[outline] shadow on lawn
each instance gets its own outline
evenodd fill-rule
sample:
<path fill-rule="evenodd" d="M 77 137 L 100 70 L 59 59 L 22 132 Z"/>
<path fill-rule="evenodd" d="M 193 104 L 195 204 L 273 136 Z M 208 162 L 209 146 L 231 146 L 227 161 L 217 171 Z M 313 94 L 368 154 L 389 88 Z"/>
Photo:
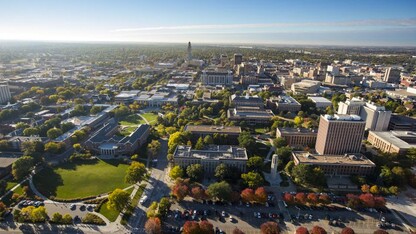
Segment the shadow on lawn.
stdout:
<path fill-rule="evenodd" d="M 56 196 L 57 188 L 63 184 L 62 176 L 55 172 L 53 168 L 47 167 L 41 171 L 34 176 L 34 184 L 39 192 L 40 192 L 47 197 Z"/>

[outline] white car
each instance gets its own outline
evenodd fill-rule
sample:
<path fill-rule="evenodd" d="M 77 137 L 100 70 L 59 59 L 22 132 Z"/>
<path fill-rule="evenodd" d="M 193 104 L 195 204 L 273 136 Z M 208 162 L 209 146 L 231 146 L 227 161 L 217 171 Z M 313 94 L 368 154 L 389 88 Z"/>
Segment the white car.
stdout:
<path fill-rule="evenodd" d="M 234 219 L 231 215 L 229 218 L 230 223 L 231 222 L 235 221 L 234 220 Z"/>
<path fill-rule="evenodd" d="M 225 211 L 222 211 L 221 214 L 222 217 L 226 217 L 226 215 Z"/>
<path fill-rule="evenodd" d="M 148 197 L 146 195 L 142 197 L 139 202 L 141 203 L 139 204 L 144 204 L 147 200 Z"/>

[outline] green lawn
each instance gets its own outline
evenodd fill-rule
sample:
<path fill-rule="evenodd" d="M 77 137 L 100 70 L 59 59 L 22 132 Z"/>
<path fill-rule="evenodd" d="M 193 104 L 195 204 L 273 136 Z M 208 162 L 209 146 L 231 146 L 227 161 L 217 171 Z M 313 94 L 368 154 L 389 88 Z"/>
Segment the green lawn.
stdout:
<path fill-rule="evenodd" d="M 113 209 L 110 209 L 107 207 L 108 201 L 104 203 L 103 203 L 101 207 L 100 208 L 99 213 L 105 216 L 110 222 L 114 222 L 117 218 L 119 214 L 119 212 Z"/>
<path fill-rule="evenodd" d="M 110 192 L 116 188 L 124 188 L 130 186 L 124 180 L 125 173 L 128 166 L 129 165 L 121 163 L 117 160 L 93 160 L 93 161 L 77 163 L 65 163 L 53 168 L 46 168 L 34 176 L 34 183 L 38 190 L 46 196 L 49 197 L 53 196 L 62 199 L 68 199 L 81 198 Z"/>
<path fill-rule="evenodd" d="M 17 182 L 11 181 L 7 181 L 7 184 L 6 191 L 8 191 L 18 184 Z"/>
<path fill-rule="evenodd" d="M 120 134 L 124 136 L 128 136 L 137 129 L 137 126 L 129 126 L 127 127 L 126 127 L 121 130 L 120 129 Z"/>
<path fill-rule="evenodd" d="M 120 125 L 127 126 L 136 126 L 140 124 L 145 123 L 145 122 L 141 117 L 136 114 L 132 114 L 122 119 L 119 123 Z"/>
<path fill-rule="evenodd" d="M 141 114 L 151 125 L 156 124 L 158 115 L 150 112 L 148 113 Z"/>

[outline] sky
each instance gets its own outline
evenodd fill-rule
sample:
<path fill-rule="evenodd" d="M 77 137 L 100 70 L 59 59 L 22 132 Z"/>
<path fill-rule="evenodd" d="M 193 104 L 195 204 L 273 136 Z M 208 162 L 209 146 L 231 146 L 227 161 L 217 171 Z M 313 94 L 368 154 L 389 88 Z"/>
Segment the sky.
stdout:
<path fill-rule="evenodd" d="M 317 45 L 372 46 L 416 46 L 416 0 L 350 0 L 346 1 L 306 0 L 267 0 L 259 1 L 237 0 L 207 0 L 203 1 L 193 0 L 113 0 L 0 0 L 0 40 L 78 41 L 133 42 L 157 42 L 180 43 L 191 41 L 195 44 L 201 43 L 254 44 Z"/>

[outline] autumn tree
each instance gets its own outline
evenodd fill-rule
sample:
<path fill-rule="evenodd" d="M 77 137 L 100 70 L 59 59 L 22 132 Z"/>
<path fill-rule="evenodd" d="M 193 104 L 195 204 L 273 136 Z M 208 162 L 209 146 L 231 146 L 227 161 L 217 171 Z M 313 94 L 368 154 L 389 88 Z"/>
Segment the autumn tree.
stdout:
<path fill-rule="evenodd" d="M 298 229 L 297 227 L 295 234 L 309 234 L 309 233 L 308 229 L 302 226 L 301 225 Z"/>
<path fill-rule="evenodd" d="M 372 233 L 375 234 L 388 234 L 388 232 L 384 230 L 380 229 L 377 230 Z"/>
<path fill-rule="evenodd" d="M 346 227 L 342 229 L 341 234 L 355 234 L 354 230 L 353 229 L 349 227 Z"/>
<path fill-rule="evenodd" d="M 278 234 L 280 233 L 280 229 L 277 223 L 269 221 L 270 222 L 263 223 L 260 227 L 260 229 L 262 234 Z"/>
<path fill-rule="evenodd" d="M 319 200 L 318 197 L 319 196 L 314 193 L 309 193 L 307 196 L 307 201 L 312 204 L 317 204 Z"/>
<path fill-rule="evenodd" d="M 177 166 L 172 167 L 170 171 L 169 170 L 169 175 L 171 179 L 176 180 L 178 178 L 182 178 L 184 175 L 184 171 L 179 165 L 175 165 Z"/>
<path fill-rule="evenodd" d="M 294 201 L 294 197 L 293 195 L 289 193 L 285 193 L 283 196 L 283 200 L 288 203 L 293 203 Z"/>
<path fill-rule="evenodd" d="M 296 203 L 297 202 L 301 204 L 305 204 L 307 200 L 307 197 L 305 193 L 299 192 L 301 193 L 297 193 L 295 196 Z"/>
<path fill-rule="evenodd" d="M 161 234 L 162 232 L 161 222 L 159 218 L 155 217 L 152 217 L 148 219 L 145 224 L 145 232 L 148 234 Z"/>
<path fill-rule="evenodd" d="M 325 234 L 327 233 L 325 229 L 319 226 L 314 226 L 310 232 L 310 234 Z"/>
<path fill-rule="evenodd" d="M 206 220 L 202 220 L 202 222 L 201 220 L 199 224 L 200 232 L 202 234 L 214 234 L 214 228 L 212 224 Z"/>
<path fill-rule="evenodd" d="M 251 202 L 255 200 L 255 197 L 254 190 L 249 188 L 247 188 L 243 190 L 242 191 L 240 195 L 243 201 L 246 202 Z"/>
<path fill-rule="evenodd" d="M 146 168 L 144 164 L 142 163 L 133 161 L 129 167 L 128 167 L 126 172 L 125 181 L 126 183 L 130 183 L 132 184 L 142 180 L 142 179 L 146 172 Z"/>
<path fill-rule="evenodd" d="M 186 221 L 183 226 L 183 234 L 200 234 L 201 232 L 201 230 L 199 224 L 195 221 Z"/>
<path fill-rule="evenodd" d="M 130 201 L 130 195 L 128 192 L 121 189 L 115 189 L 108 197 L 108 201 L 107 205 L 109 209 L 113 209 L 118 211 L 121 212 L 126 206 Z"/>
<path fill-rule="evenodd" d="M 182 201 L 189 193 L 189 180 L 177 179 L 171 189 L 171 192 L 173 196 L 175 196 L 178 201 Z"/>
<path fill-rule="evenodd" d="M 196 199 L 202 199 L 206 198 L 206 194 L 204 189 L 200 186 L 194 186 L 191 190 L 192 197 L 194 197 Z"/>
<path fill-rule="evenodd" d="M 370 186 L 367 184 L 365 184 L 361 186 L 361 191 L 364 193 L 369 193 L 370 191 Z"/>
<path fill-rule="evenodd" d="M 257 202 L 262 203 L 264 204 L 267 200 L 267 193 L 265 189 L 263 188 L 265 187 L 260 187 L 256 189 L 255 194 L 255 198 Z"/>
<path fill-rule="evenodd" d="M 232 234 L 246 234 L 244 232 L 239 229 L 240 228 L 235 227 L 233 230 Z"/>

